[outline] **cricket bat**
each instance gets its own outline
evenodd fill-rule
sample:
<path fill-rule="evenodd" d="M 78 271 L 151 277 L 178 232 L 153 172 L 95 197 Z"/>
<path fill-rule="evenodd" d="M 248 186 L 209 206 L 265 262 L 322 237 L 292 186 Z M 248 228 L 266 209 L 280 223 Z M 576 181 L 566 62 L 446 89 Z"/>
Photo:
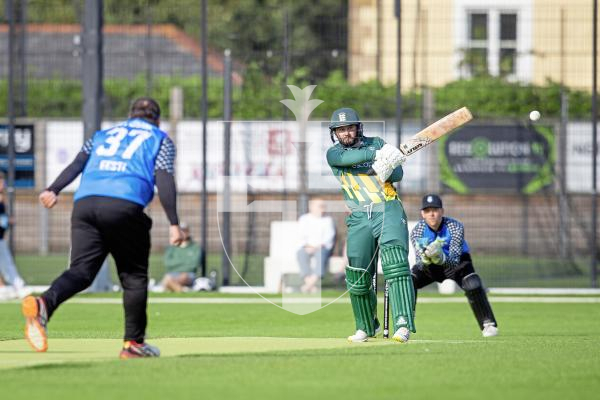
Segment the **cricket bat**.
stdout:
<path fill-rule="evenodd" d="M 437 140 L 441 137 L 450 133 L 473 119 L 473 116 L 467 107 L 462 107 L 428 126 L 413 136 L 407 141 L 403 143 L 399 146 L 399 149 L 406 157 L 425 147 Z"/>

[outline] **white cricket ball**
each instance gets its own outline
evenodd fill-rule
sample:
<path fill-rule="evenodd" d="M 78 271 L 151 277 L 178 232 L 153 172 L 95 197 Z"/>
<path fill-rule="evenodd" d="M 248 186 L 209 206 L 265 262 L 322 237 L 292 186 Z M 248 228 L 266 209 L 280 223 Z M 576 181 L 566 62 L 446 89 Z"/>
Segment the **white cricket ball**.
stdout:
<path fill-rule="evenodd" d="M 529 117 L 531 121 L 536 121 L 540 119 L 541 115 L 539 111 L 535 110 L 530 112 Z"/>

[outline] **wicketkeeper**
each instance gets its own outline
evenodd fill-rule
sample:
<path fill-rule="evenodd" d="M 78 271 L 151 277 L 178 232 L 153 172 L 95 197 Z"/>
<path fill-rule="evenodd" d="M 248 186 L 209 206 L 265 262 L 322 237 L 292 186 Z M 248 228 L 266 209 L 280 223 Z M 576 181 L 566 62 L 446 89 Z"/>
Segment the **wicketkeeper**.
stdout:
<path fill-rule="evenodd" d="M 414 321 L 414 307 L 415 295 L 408 262 L 408 232 L 405 212 L 392 183 L 402 180 L 403 174 L 402 164 L 406 160 L 399 150 L 378 137 L 364 137 L 362 124 L 356 111 L 350 108 L 341 108 L 333 112 L 329 126 L 331 139 L 335 143 L 327 152 L 328 164 L 341 184 L 343 196 L 352 213 L 346 219 L 347 229 L 347 255 L 349 264 L 346 268 L 346 280 L 356 324 L 356 332 L 347 339 L 352 342 L 364 342 L 379 333 L 380 325 L 377 316 L 377 298 L 372 286 L 372 279 L 376 271 L 379 252 L 385 278 L 388 282 L 392 309 L 392 321 L 393 339 L 399 342 L 408 342 L 411 331 L 416 333 Z"/>
<path fill-rule="evenodd" d="M 440 282 L 446 279 L 452 279 L 464 290 L 484 337 L 496 336 L 498 332 L 497 323 L 490 305 L 481 279 L 474 269 L 470 254 L 469 247 L 464 237 L 464 229 L 463 224 L 453 218 L 445 217 L 441 198 L 433 193 L 423 197 L 421 213 L 422 218 L 413 229 L 410 236 L 412 244 L 416 254 L 417 262 L 412 268 L 412 274 L 414 286 L 417 290 L 426 286 L 435 281 Z"/>

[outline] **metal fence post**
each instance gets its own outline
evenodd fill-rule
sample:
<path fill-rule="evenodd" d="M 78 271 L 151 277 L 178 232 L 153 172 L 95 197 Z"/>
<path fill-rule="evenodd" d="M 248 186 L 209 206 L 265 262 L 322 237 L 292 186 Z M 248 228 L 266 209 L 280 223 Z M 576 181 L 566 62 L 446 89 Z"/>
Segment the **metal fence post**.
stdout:
<path fill-rule="evenodd" d="M 103 21 L 103 0 L 86 0 L 83 19 L 82 32 L 83 62 L 82 61 L 83 105 L 84 140 L 91 137 L 95 131 L 100 129 L 102 117 L 103 79 L 102 31 Z"/>
<path fill-rule="evenodd" d="M 232 71 L 231 62 L 231 53 L 229 49 L 224 50 L 224 91 L 223 95 L 224 101 L 224 174 L 223 201 L 223 228 L 222 243 L 223 247 L 222 266 L 222 286 L 228 286 L 230 282 L 230 273 L 231 229 L 231 216 L 229 204 L 230 204 L 230 186 L 229 181 L 231 162 L 231 130 L 232 108 L 232 101 L 231 96 L 232 88 L 231 75 Z"/>

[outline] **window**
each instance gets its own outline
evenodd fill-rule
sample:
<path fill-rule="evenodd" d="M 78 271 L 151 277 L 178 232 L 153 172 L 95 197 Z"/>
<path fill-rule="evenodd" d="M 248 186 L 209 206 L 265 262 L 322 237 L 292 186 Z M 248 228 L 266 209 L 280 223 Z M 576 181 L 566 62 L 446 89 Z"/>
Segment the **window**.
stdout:
<path fill-rule="evenodd" d="M 533 19 L 534 0 L 453 0 L 453 20 L 454 52 L 452 59 L 456 78 L 466 78 L 476 76 L 489 76 L 501 77 L 510 81 L 531 82 L 534 70 L 533 57 Z"/>
<path fill-rule="evenodd" d="M 517 43 L 516 45 L 517 33 L 517 14 L 504 14 L 500 14 L 500 45 L 499 72 L 500 76 L 515 75 L 516 57 L 517 53 L 516 51 Z"/>
<path fill-rule="evenodd" d="M 487 14 L 479 13 L 473 13 L 470 15 L 469 34 L 469 47 L 467 50 L 465 60 L 470 72 L 471 76 L 479 76 L 487 74 L 488 68 L 488 58 L 487 54 L 488 40 L 488 18 Z"/>
<path fill-rule="evenodd" d="M 468 13 L 468 38 L 463 62 L 469 76 L 479 76 L 488 75 L 507 77 L 514 76 L 517 72 L 517 13 L 487 11 L 485 12 L 478 11 Z"/>

